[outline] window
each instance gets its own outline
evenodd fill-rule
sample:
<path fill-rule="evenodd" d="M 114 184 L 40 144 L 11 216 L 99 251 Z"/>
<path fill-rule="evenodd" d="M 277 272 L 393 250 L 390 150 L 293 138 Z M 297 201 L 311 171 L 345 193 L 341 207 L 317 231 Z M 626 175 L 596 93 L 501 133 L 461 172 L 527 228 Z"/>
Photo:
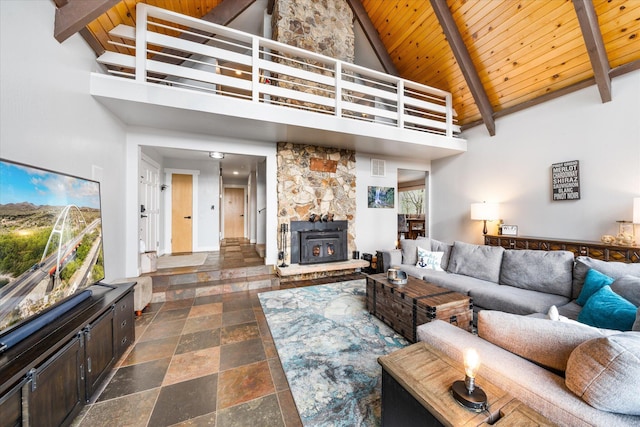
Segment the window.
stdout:
<path fill-rule="evenodd" d="M 425 188 L 420 189 L 404 190 L 399 189 L 399 213 L 409 215 L 423 215 L 425 212 Z"/>

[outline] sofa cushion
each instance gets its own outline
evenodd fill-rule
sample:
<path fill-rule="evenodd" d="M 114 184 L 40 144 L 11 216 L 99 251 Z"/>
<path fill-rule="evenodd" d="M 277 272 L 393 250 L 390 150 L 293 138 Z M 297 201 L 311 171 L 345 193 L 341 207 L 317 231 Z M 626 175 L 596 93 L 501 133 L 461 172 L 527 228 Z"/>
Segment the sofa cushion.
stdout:
<path fill-rule="evenodd" d="M 465 348 L 474 347 L 479 354 L 481 363 L 478 375 L 489 379 L 499 389 L 508 390 L 509 394 L 520 400 L 558 425 L 573 426 L 589 426 L 596 425 L 609 426 L 638 425 L 640 418 L 629 415 L 616 414 L 597 410 L 566 388 L 564 378 L 501 348 L 477 336 L 463 330 L 447 322 L 436 319 L 417 328 L 418 339 L 443 352 L 448 356 L 462 364 L 462 354 Z"/>
<path fill-rule="evenodd" d="M 504 251 L 504 247 L 477 245 L 456 241 L 453 245 L 447 271 L 451 273 L 460 274 L 489 281 L 495 283 L 499 282 L 501 264 Z"/>
<path fill-rule="evenodd" d="M 441 268 L 446 271 L 447 270 L 451 252 L 453 245 L 433 239 L 431 239 L 431 251 L 442 252 L 444 253 L 441 262 Z"/>
<path fill-rule="evenodd" d="M 640 277 L 640 263 L 609 262 L 598 260 L 585 256 L 578 256 L 574 265 L 573 282 L 573 291 L 572 300 L 578 297 L 581 291 L 584 280 L 588 270 L 592 268 L 606 275 L 615 279 L 628 275 Z"/>
<path fill-rule="evenodd" d="M 640 392 L 638 392 L 638 378 L 640 378 L 640 332 L 628 332 L 607 337 L 590 340 L 578 346 L 571 354 L 568 361 L 565 381 L 568 388 L 592 406 L 604 411 L 633 415 L 640 415 Z"/>
<path fill-rule="evenodd" d="M 440 271 L 444 271 L 441 267 L 441 260 L 445 252 L 432 252 L 423 248 L 418 246 L 418 251 L 416 267 L 433 270 Z"/>
<path fill-rule="evenodd" d="M 450 273 L 431 270 L 422 270 L 423 273 L 422 278 L 427 281 L 441 287 L 460 293 L 464 295 L 468 295 L 472 289 L 491 287 L 500 287 L 497 284 L 472 277 Z"/>
<path fill-rule="evenodd" d="M 485 310 L 478 312 L 478 335 L 482 338 L 538 364 L 561 371 L 565 371 L 568 359 L 574 349 L 579 345 L 587 340 L 604 336 L 599 330 L 582 324 L 562 322 L 511 314 L 498 311 Z"/>
<path fill-rule="evenodd" d="M 631 331 L 635 320 L 637 308 L 631 303 L 612 291 L 610 286 L 604 286 L 590 297 L 584 306 L 578 317 L 577 321 L 593 326 L 603 328 L 614 329 L 622 331 Z"/>
<path fill-rule="evenodd" d="M 554 305 L 558 306 L 563 305 L 569 302 L 568 298 L 563 296 L 502 285 L 490 286 L 478 287 L 470 290 L 469 295 L 473 298 L 474 306 L 517 314 L 524 315 L 535 313 L 547 313 L 550 307 Z"/>
<path fill-rule="evenodd" d="M 632 328 L 632 331 L 640 331 L 640 307 L 639 307 L 636 313 L 636 318 Z"/>
<path fill-rule="evenodd" d="M 526 289 L 541 291 L 571 297 L 574 257 L 573 253 L 566 251 L 518 250 L 506 250 L 503 255 L 500 273 L 500 284 L 508 285 Z"/>
<path fill-rule="evenodd" d="M 625 275 L 616 279 L 611 285 L 611 289 L 616 293 L 624 298 L 636 306 L 640 306 L 640 277 L 633 276 L 629 275 Z"/>
<path fill-rule="evenodd" d="M 579 314 L 583 307 L 579 305 L 574 300 L 562 306 L 557 306 L 559 314 L 566 317 L 570 319 L 576 320 Z"/>
<path fill-rule="evenodd" d="M 402 262 L 402 251 L 399 249 L 394 249 L 390 250 L 380 250 L 376 252 L 382 255 L 382 264 L 384 268 L 384 272 L 393 266 L 399 266 Z"/>
<path fill-rule="evenodd" d="M 426 247 L 430 247 L 430 242 L 428 238 L 426 239 L 416 240 L 406 239 L 402 239 L 399 241 L 402 253 L 402 264 L 406 264 L 415 265 L 417 262 L 417 250 L 418 246 Z"/>
<path fill-rule="evenodd" d="M 587 273 L 584 280 L 582 289 L 576 301 L 580 305 L 584 306 L 590 297 L 604 286 L 611 285 L 614 281 L 614 279 L 610 277 L 605 275 L 598 271 L 591 268 Z"/>

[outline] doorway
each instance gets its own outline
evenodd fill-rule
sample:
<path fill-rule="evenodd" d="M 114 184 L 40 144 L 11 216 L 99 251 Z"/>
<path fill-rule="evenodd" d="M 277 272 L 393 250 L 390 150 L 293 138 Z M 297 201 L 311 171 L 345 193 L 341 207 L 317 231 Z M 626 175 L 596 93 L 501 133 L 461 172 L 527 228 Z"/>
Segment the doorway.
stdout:
<path fill-rule="evenodd" d="M 245 205 L 244 201 L 245 197 L 245 192 L 244 188 L 226 187 L 224 189 L 224 238 L 244 238 L 245 220 L 244 222 Z"/>
<path fill-rule="evenodd" d="M 172 174 L 171 186 L 172 190 L 171 233 L 171 246 L 173 254 L 193 251 L 193 176 L 185 174 Z"/>
<path fill-rule="evenodd" d="M 427 217 L 428 199 L 427 188 L 428 172 L 417 170 L 398 169 L 398 197 L 399 201 L 398 216 L 398 240 L 405 239 L 414 239 L 428 236 Z"/>

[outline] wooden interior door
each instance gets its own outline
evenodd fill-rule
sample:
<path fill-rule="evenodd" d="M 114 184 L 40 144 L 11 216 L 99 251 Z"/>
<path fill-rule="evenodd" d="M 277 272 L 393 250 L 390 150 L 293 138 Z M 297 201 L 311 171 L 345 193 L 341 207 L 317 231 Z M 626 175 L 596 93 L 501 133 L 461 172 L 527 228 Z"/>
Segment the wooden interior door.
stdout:
<path fill-rule="evenodd" d="M 224 238 L 244 238 L 244 188 L 224 188 L 224 201 L 225 205 L 224 218 Z"/>
<path fill-rule="evenodd" d="M 192 175 L 178 174 L 172 174 L 172 232 L 171 241 L 172 253 L 193 252 L 192 241 L 193 219 L 192 207 L 193 205 L 193 197 L 192 193 L 193 181 Z"/>

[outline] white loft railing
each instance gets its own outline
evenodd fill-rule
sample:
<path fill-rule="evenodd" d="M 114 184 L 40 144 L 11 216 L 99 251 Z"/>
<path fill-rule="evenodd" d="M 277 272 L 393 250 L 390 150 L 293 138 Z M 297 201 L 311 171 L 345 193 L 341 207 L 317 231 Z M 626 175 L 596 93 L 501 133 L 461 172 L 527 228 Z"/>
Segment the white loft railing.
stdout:
<path fill-rule="evenodd" d="M 454 113 L 450 93 L 267 39 L 141 3 L 137 3 L 136 28 L 120 24 L 110 32 L 111 42 L 119 52 L 106 52 L 98 58 L 99 62 L 108 66 L 112 75 L 148 83 L 168 85 L 242 99 L 252 102 L 306 110 L 348 119 L 359 120 L 405 129 L 456 137 L 460 132 L 460 127 L 454 124 Z"/>

